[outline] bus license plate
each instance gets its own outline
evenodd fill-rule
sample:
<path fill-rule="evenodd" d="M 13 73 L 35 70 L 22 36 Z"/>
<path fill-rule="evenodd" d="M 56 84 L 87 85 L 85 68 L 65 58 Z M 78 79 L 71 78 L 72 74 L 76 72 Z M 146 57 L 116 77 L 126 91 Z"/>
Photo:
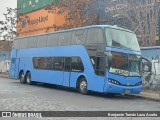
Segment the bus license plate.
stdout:
<path fill-rule="evenodd" d="M 125 92 L 125 94 L 129 94 L 130 92 L 131 91 L 126 89 Z"/>

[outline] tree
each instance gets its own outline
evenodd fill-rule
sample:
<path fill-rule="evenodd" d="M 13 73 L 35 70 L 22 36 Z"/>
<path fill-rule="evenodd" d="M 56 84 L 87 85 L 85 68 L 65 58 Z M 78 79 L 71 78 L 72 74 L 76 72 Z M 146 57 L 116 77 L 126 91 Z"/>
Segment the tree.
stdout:
<path fill-rule="evenodd" d="M 157 28 L 158 20 L 159 4 L 160 6 L 159 0 L 151 0 L 153 1 L 147 0 L 76 0 L 72 1 L 68 0 L 61 0 L 57 1 L 53 0 L 52 4 L 47 6 L 45 9 L 50 13 L 57 14 L 63 14 L 65 18 L 65 23 L 62 25 L 54 25 L 49 27 L 48 30 L 51 28 L 54 28 L 54 30 L 58 30 L 67 29 L 89 25 L 101 24 L 116 25 L 120 27 L 126 28 L 131 30 L 135 32 L 142 43 L 142 47 L 143 46 L 155 45 L 156 32 Z M 3 15 L 5 15 L 5 21 L 0 21 L 1 26 L 1 30 L 0 34 L 3 39 L 12 41 L 13 39 L 18 33 L 16 33 L 16 28 L 21 30 L 21 27 L 16 25 L 17 22 L 22 20 L 25 16 L 25 19 L 29 19 L 26 15 L 22 15 L 24 16 L 17 19 L 17 9 L 15 9 L 7 8 L 7 13 Z"/>
<path fill-rule="evenodd" d="M 0 35 L 1 39 L 9 41 L 13 41 L 14 37 L 16 37 L 16 30 L 17 16 L 17 9 L 7 8 L 7 13 L 4 14 L 5 18 L 4 21 L 0 21 Z"/>
<path fill-rule="evenodd" d="M 95 1 L 98 8 L 96 9 L 104 9 L 102 10 L 106 12 L 100 17 L 102 17 L 100 23 L 113 25 L 117 25 L 117 26 L 129 29 L 135 32 L 137 35 L 140 41 L 142 41 L 142 46 L 146 46 L 155 45 L 156 32 L 158 23 L 159 2 L 158 0 L 151 0 L 153 1 L 147 0 L 107 0 L 109 1 L 101 0 L 93 0 Z"/>
<path fill-rule="evenodd" d="M 58 14 L 63 14 L 65 15 L 65 19 L 66 21 L 64 25 L 60 26 L 55 25 L 51 27 L 55 28 L 55 30 L 67 29 L 72 28 L 85 26 L 85 25 L 89 20 L 95 22 L 95 19 L 92 19 L 96 17 L 93 15 L 89 17 L 91 18 L 87 18 L 85 15 L 85 14 L 87 11 L 85 8 L 87 4 L 91 1 L 93 0 L 75 0 L 71 2 L 70 0 L 60 0 L 58 5 L 53 1 L 54 2 L 50 5 L 46 7 L 46 11 L 47 9 L 49 13 Z"/>
<path fill-rule="evenodd" d="M 158 0 L 151 0 L 153 1 L 147 0 L 124 0 L 118 1 L 120 0 L 115 0 L 111 2 L 110 2 L 107 7 L 108 9 L 107 14 L 111 15 L 114 19 L 114 23 L 115 23 L 119 26 L 130 29 L 136 33 L 139 39 L 143 42 L 142 45 L 142 46 L 146 46 L 155 45 L 156 32 L 158 23 L 159 2 Z"/>
<path fill-rule="evenodd" d="M 129 29 L 135 32 L 137 35 L 140 41 L 142 41 L 142 46 L 144 46 L 155 45 L 156 31 L 157 30 L 159 6 L 159 1 L 157 0 L 151 0 L 153 1 L 147 0 L 75 0 L 71 2 L 68 0 L 64 0 L 59 2 L 59 4 L 55 4 L 54 2 L 49 6 L 46 9 L 47 11 L 59 14 L 68 13 L 66 14 L 65 15 L 66 23 L 62 26 L 58 26 L 54 25 L 53 27 L 57 28 L 57 30 L 84 26 L 88 25 L 101 24 L 118 25 L 117 26 Z"/>

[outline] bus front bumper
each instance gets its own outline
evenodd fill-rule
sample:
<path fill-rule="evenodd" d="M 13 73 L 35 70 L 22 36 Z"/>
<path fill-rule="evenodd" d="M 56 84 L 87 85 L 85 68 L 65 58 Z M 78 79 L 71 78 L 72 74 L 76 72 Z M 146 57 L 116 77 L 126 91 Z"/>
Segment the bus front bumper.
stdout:
<path fill-rule="evenodd" d="M 142 85 L 138 86 L 122 86 L 110 83 L 107 83 L 104 90 L 105 93 L 111 93 L 126 94 L 139 94 L 140 93 L 142 89 Z"/>

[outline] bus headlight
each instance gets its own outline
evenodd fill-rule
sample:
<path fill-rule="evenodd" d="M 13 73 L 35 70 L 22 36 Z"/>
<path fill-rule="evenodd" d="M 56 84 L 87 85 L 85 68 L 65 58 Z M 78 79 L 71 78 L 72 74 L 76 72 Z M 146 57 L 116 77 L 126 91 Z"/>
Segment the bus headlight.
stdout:
<path fill-rule="evenodd" d="M 141 81 L 137 83 L 136 82 L 135 86 L 139 86 L 142 85 L 142 81 Z"/>
<path fill-rule="evenodd" d="M 108 79 L 109 82 L 117 85 L 121 85 L 121 83 L 117 81 L 112 79 Z"/>

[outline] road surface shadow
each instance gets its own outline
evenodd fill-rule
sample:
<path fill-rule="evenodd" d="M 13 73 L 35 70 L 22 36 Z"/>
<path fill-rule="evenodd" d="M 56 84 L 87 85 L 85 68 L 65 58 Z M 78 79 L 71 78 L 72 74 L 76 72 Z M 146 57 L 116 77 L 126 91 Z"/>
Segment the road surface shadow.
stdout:
<path fill-rule="evenodd" d="M 110 93 L 106 94 L 97 92 L 89 91 L 89 94 L 88 92 L 87 96 L 91 96 L 104 98 L 115 99 L 137 99 L 136 96 L 132 95 L 133 96 L 128 95 L 116 94 L 108 94 Z M 50 84 L 42 83 L 39 83 L 35 84 L 35 86 L 44 87 L 44 88 L 60 90 L 62 91 L 75 93 L 76 94 L 80 94 L 77 89 L 73 88 L 72 88 L 61 86 Z"/>
<path fill-rule="evenodd" d="M 126 100 L 130 99 L 134 100 L 132 99 L 139 99 L 135 97 L 137 96 L 131 95 L 133 96 L 129 95 L 115 94 L 100 93 L 98 92 L 89 91 L 89 94 L 88 92 L 87 96 L 98 97 L 110 99 L 128 99 Z M 77 89 L 73 88 L 66 87 L 52 84 L 42 83 L 36 83 L 30 86 L 36 87 L 39 87 L 48 89 L 55 90 L 63 91 L 75 94 L 80 94 Z M 16 81 L 17 82 L 12 82 L 18 85 L 18 84 L 22 84 L 21 83 Z M 24 86 L 27 84 L 23 84 Z"/>

